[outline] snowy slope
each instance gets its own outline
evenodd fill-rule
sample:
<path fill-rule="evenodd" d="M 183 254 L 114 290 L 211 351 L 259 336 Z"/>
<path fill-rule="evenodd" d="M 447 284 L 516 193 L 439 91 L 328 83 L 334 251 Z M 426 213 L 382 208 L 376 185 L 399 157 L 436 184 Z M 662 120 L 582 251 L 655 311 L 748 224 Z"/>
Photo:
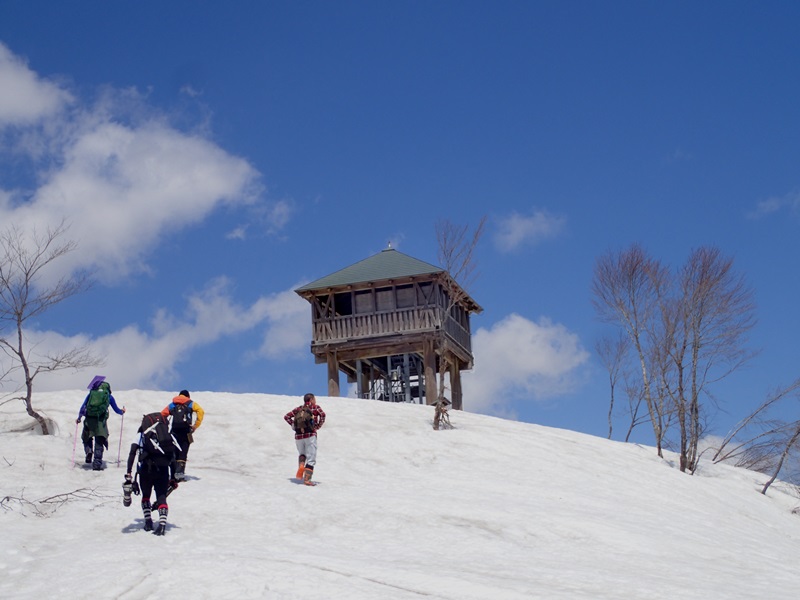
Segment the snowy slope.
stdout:
<path fill-rule="evenodd" d="M 0 406 L 0 532 L 0 598 L 155 598 L 480 599 L 797 598 L 800 579 L 795 563 L 800 549 L 800 516 L 791 513 L 799 500 L 777 483 L 765 498 L 758 491 L 765 477 L 743 470 L 705 463 L 697 477 L 683 475 L 650 448 L 623 444 L 572 432 L 466 413 L 453 414 L 456 430 L 433 432 L 431 408 L 342 398 L 318 398 L 329 419 L 320 433 L 315 489 L 295 484 L 296 454 L 291 431 L 281 416 L 300 402 L 300 398 L 259 394 L 191 393 L 207 412 L 190 454 L 186 481 L 170 498 L 169 526 L 163 539 L 144 532 L 137 497 L 128 509 L 120 503 L 124 468 L 115 465 L 120 439 L 120 417 L 112 415 L 108 470 L 92 473 L 71 462 L 76 416 L 84 391 L 38 394 L 34 404 L 59 425 L 55 437 L 15 431 L 31 422 L 17 404 Z M 158 411 L 170 401 L 172 392 L 114 391 L 119 404 L 128 407 L 122 438 L 123 463 L 142 413 Z M 80 490 L 62 502 L 42 501 Z"/>

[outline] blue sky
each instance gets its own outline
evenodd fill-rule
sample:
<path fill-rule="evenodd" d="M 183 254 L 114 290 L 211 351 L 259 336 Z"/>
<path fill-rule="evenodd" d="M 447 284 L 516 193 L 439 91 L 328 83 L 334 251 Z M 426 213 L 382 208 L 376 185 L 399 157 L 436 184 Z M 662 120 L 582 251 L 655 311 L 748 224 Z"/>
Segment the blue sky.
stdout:
<path fill-rule="evenodd" d="M 284 394 L 325 393 L 325 368 L 310 355 L 310 309 L 291 290 L 392 246 L 418 259 L 438 262 L 434 224 L 439 218 L 474 226 L 484 214 L 490 220 L 477 254 L 479 277 L 468 291 L 486 310 L 473 319 L 476 366 L 464 381 L 466 409 L 605 435 L 608 387 L 593 344 L 607 329 L 596 320 L 589 291 L 596 257 L 639 241 L 655 257 L 677 268 L 695 246 L 717 245 L 754 288 L 758 321 L 749 344 L 760 356 L 716 389 L 722 409 L 711 424 L 721 434 L 773 389 L 797 378 L 800 199 L 798 81 L 800 6 L 790 3 L 703 2 L 243 2 L 231 4 L 186 2 L 82 3 L 0 0 L 0 221 L 28 227 L 67 217 L 80 246 L 60 268 L 96 268 L 98 286 L 46 313 L 29 334 L 43 349 L 84 342 L 106 357 L 105 373 L 117 389 L 184 389 Z M 62 373 L 40 381 L 43 390 L 83 387 L 94 373 Z"/>

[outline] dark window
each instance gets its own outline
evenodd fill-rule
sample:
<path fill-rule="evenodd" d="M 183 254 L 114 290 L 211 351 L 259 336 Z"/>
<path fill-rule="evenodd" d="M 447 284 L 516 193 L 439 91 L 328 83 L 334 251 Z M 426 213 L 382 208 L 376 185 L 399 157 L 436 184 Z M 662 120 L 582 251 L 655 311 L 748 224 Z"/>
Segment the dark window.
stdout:
<path fill-rule="evenodd" d="M 433 285 L 429 282 L 424 283 L 420 283 L 417 289 L 417 304 L 422 306 L 434 303 L 433 290 Z"/>
<path fill-rule="evenodd" d="M 355 292 L 355 313 L 360 314 L 375 313 L 372 290 L 367 290 L 365 291 L 359 291 Z"/>
<path fill-rule="evenodd" d="M 413 285 L 403 285 L 397 287 L 396 290 L 397 308 L 407 308 L 415 306 L 416 302 Z"/>
<path fill-rule="evenodd" d="M 376 295 L 377 311 L 390 311 L 394 310 L 394 303 L 393 288 L 381 288 L 376 290 Z"/>
<path fill-rule="evenodd" d="M 352 297 L 351 292 L 336 293 L 334 298 L 335 308 L 335 314 L 339 316 L 347 316 L 353 314 Z"/>

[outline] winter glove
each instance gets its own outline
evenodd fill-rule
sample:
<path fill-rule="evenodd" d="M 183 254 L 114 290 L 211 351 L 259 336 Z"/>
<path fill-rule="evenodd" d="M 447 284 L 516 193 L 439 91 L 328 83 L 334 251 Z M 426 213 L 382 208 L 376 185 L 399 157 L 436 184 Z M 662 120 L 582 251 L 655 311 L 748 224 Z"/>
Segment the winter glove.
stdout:
<path fill-rule="evenodd" d="M 173 478 L 169 482 L 170 487 L 173 489 L 177 489 L 179 486 L 179 484 L 177 480 Z"/>
<path fill-rule="evenodd" d="M 140 493 L 140 488 L 137 480 L 132 483 L 132 493 L 138 496 Z"/>
<path fill-rule="evenodd" d="M 81 417 L 79 417 L 76 419 L 76 423 L 80 423 L 81 421 Z"/>

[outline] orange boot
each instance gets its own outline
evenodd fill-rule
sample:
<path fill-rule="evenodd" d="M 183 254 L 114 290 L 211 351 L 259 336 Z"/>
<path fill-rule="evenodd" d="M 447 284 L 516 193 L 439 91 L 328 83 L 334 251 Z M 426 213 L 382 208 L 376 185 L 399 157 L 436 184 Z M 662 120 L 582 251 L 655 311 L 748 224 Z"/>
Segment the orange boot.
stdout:
<path fill-rule="evenodd" d="M 303 483 L 308 486 L 314 486 L 317 484 L 313 481 L 312 483 L 313 467 L 305 467 L 303 475 Z"/>
<path fill-rule="evenodd" d="M 301 455 L 299 459 L 299 465 L 296 474 L 296 479 L 300 480 L 304 478 L 305 460 L 305 456 Z"/>

